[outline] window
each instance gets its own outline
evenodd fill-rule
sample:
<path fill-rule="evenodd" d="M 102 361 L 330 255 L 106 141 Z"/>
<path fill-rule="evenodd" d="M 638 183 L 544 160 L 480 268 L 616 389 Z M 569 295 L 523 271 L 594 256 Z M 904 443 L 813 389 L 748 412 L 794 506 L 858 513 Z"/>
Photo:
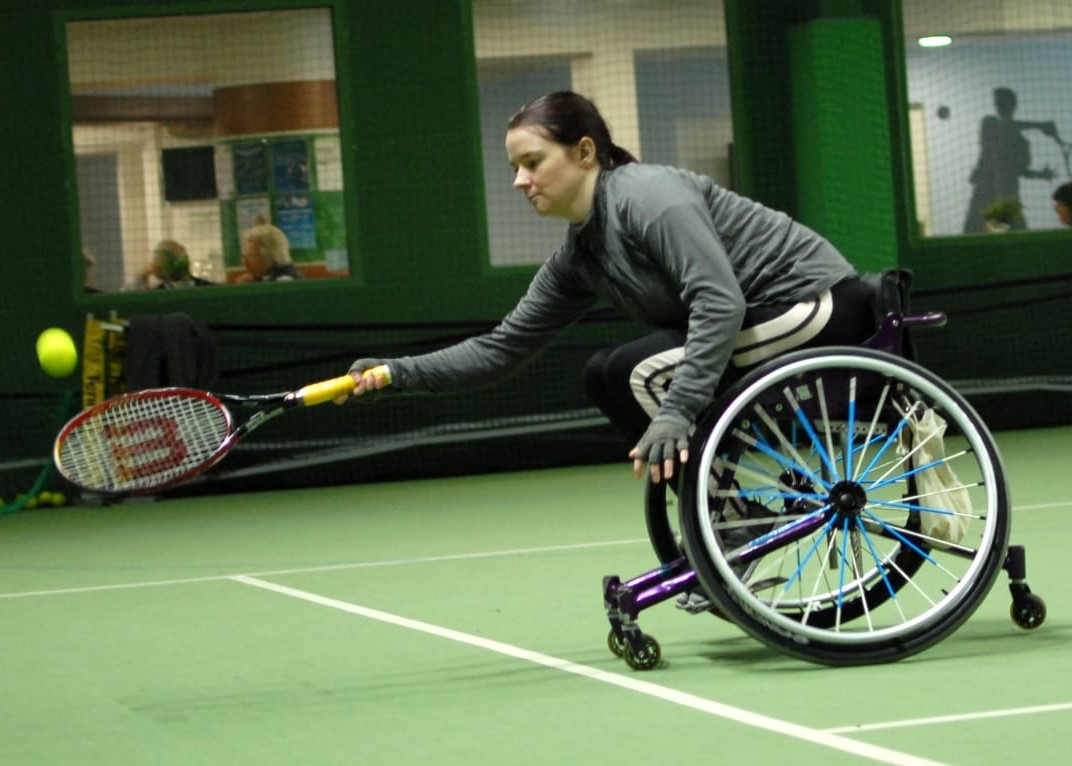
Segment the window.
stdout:
<path fill-rule="evenodd" d="M 959 0 L 939 3 L 904 0 L 904 17 L 906 64 L 917 228 L 924 236 L 998 233 L 1061 228 L 1052 196 L 1059 187 L 1072 181 L 1072 102 L 1068 97 L 1065 72 L 1072 57 L 1072 4 L 1059 0 L 1030 0 L 1016 5 L 1015 14 L 1003 6 Z"/>
<path fill-rule="evenodd" d="M 645 161 L 676 165 L 705 173 L 724 185 L 731 186 L 730 150 L 732 131 L 722 3 L 673 0 L 655 3 L 625 3 L 615 0 L 579 0 L 569 3 L 520 3 L 509 0 L 472 0 L 479 79 L 490 257 L 493 267 L 540 263 L 561 244 L 565 231 L 561 221 L 535 217 L 520 193 L 512 189 L 512 177 L 503 145 L 507 120 L 528 100 L 552 90 L 572 89 L 592 99 L 608 122 L 615 141 Z"/>
<path fill-rule="evenodd" d="M 88 287 L 105 292 L 278 277 L 316 278 L 346 276 L 349 272 L 343 211 L 343 190 L 331 11 L 325 7 L 254 12 L 72 20 L 65 23 L 81 241 L 86 261 Z M 242 255 L 245 235 L 254 225 L 268 225 L 281 232 L 287 246 L 273 251 L 262 274 L 248 271 Z"/>

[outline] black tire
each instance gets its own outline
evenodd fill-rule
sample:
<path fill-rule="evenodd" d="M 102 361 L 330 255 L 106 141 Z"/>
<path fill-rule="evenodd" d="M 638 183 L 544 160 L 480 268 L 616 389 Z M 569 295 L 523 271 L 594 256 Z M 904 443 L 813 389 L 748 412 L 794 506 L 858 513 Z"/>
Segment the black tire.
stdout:
<path fill-rule="evenodd" d="M 829 348 L 788 354 L 746 376 L 701 422 L 683 479 L 681 524 L 684 546 L 701 583 L 721 612 L 755 638 L 789 655 L 826 665 L 855 665 L 896 661 L 928 648 L 948 636 L 970 616 L 989 592 L 1004 562 L 1010 523 L 1006 481 L 993 439 L 972 407 L 944 381 L 917 365 L 886 353 L 854 348 Z M 961 483 L 971 514 L 949 517 L 946 504 L 917 491 L 910 444 L 903 437 L 908 409 L 918 414 L 930 408 L 945 420 L 945 457 L 937 464 L 915 465 L 916 471 L 951 469 Z M 957 539 L 922 533 L 938 518 L 963 519 L 965 529 Z"/>

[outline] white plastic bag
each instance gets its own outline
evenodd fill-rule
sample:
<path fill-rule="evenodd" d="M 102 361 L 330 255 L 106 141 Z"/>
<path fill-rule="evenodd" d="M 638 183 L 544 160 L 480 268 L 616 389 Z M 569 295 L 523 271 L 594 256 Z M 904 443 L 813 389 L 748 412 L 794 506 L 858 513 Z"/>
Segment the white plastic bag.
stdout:
<path fill-rule="evenodd" d="M 936 464 L 919 472 L 914 475 L 918 496 L 917 505 L 938 510 L 923 510 L 919 512 L 922 533 L 932 539 L 955 544 L 962 539 L 973 516 L 970 495 L 945 459 L 944 435 L 948 423 L 928 407 L 919 414 L 914 410 L 910 415 L 906 430 L 910 432 L 910 445 L 903 453 L 909 455 L 909 462 L 914 467 Z"/>

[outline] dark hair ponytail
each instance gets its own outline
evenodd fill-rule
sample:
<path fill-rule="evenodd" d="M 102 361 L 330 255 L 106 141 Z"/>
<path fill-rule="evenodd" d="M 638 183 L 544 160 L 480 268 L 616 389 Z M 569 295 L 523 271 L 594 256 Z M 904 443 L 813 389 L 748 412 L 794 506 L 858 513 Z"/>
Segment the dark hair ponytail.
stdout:
<path fill-rule="evenodd" d="M 601 167 L 608 169 L 638 161 L 629 151 L 613 143 L 607 124 L 593 103 L 585 97 L 571 91 L 556 91 L 534 99 L 521 108 L 509 121 L 508 130 L 523 127 L 538 128 L 554 141 L 566 146 L 574 146 L 587 136 L 595 143 L 596 157 Z"/>
<path fill-rule="evenodd" d="M 638 161 L 632 153 L 616 144 L 612 144 L 609 151 L 609 157 L 610 161 L 605 167 L 609 169 L 618 166 L 636 162 Z"/>

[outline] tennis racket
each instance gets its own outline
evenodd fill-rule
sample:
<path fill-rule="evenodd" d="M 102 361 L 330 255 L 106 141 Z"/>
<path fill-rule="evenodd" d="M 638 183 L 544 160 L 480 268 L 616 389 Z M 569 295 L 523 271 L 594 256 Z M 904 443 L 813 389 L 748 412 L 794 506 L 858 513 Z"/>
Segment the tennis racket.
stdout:
<path fill-rule="evenodd" d="M 356 385 L 353 376 L 346 375 L 282 393 L 244 396 L 220 394 L 189 388 L 148 389 L 117 396 L 83 411 L 66 423 L 54 442 L 53 460 L 61 476 L 83 489 L 109 494 L 141 494 L 158 491 L 191 479 L 213 467 L 248 433 L 289 409 L 325 403 L 352 393 Z M 384 365 L 365 372 L 390 384 L 390 371 Z M 240 424 L 234 414 L 253 409 Z"/>

